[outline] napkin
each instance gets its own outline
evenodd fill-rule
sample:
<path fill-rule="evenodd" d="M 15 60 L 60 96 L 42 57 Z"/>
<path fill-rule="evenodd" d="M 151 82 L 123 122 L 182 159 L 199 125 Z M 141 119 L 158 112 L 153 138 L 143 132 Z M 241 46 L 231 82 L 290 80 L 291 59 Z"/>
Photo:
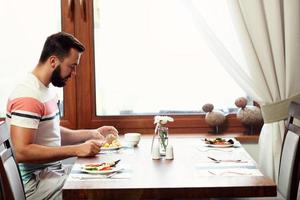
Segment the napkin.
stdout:
<path fill-rule="evenodd" d="M 233 162 L 227 162 L 217 163 L 211 162 L 209 163 L 197 163 L 195 166 L 196 169 L 222 169 L 239 168 L 256 169 L 258 169 L 257 168 L 256 164 L 249 162 L 245 163 Z"/>
<path fill-rule="evenodd" d="M 76 174 L 74 173 L 70 174 L 70 177 L 74 179 L 86 180 L 89 179 L 109 179 L 107 180 L 112 179 L 127 179 L 131 178 L 131 173 L 125 172 L 120 172 L 111 176 L 107 175 L 95 174 L 88 174 L 80 173 Z"/>

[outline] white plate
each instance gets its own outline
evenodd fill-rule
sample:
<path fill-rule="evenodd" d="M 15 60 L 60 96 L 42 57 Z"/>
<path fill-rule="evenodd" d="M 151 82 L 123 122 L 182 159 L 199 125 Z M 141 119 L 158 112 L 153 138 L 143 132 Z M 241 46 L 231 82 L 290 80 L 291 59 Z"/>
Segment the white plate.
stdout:
<path fill-rule="evenodd" d="M 102 151 L 109 150 L 118 150 L 123 147 L 121 146 L 117 147 L 101 147 L 101 151 L 104 150 Z"/>
<path fill-rule="evenodd" d="M 84 165 L 83 167 L 82 165 L 81 172 L 92 174 L 107 174 L 118 171 L 122 170 L 122 168 L 118 167 L 114 167 L 113 169 L 109 170 L 103 170 L 99 171 L 93 170 L 88 170 L 84 169 Z"/>
<path fill-rule="evenodd" d="M 226 148 L 231 147 L 234 145 L 232 144 L 205 144 L 209 147 L 218 148 Z"/>

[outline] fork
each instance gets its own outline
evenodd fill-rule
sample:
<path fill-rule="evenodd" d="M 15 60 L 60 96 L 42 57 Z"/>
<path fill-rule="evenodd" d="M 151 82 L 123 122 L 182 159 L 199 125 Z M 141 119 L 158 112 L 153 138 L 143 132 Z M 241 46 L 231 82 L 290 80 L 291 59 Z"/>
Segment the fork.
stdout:
<path fill-rule="evenodd" d="M 252 173 L 245 173 L 241 172 L 227 171 L 222 172 L 218 174 L 215 173 L 211 171 L 207 171 L 211 174 L 214 175 L 221 176 L 225 174 L 230 174 L 245 175 L 252 175 Z"/>
<path fill-rule="evenodd" d="M 105 176 L 107 177 L 104 178 L 111 178 L 115 175 L 122 172 L 124 169 L 125 168 L 122 168 L 117 171 L 111 173 Z"/>
<path fill-rule="evenodd" d="M 226 162 L 232 162 L 243 163 L 247 163 L 247 161 L 243 161 L 238 159 L 239 160 L 226 160 L 216 159 L 209 156 L 206 157 L 217 163 Z"/>
<path fill-rule="evenodd" d="M 120 172 L 118 171 L 116 171 L 107 175 L 106 176 L 105 178 L 111 178 L 118 173 Z"/>

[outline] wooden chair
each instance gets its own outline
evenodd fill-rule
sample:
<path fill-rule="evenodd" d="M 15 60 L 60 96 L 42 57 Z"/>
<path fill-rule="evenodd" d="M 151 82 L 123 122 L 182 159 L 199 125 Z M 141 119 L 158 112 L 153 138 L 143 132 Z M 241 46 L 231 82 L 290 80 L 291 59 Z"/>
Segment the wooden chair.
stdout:
<path fill-rule="evenodd" d="M 24 188 L 17 163 L 16 163 L 12 147 L 11 145 L 9 132 L 6 123 L 2 123 L 1 125 L 0 123 L 0 147 L 1 145 L 0 152 L 0 170 L 1 186 L 2 198 L 4 199 L 11 200 L 15 199 L 16 200 L 24 200 L 26 199 L 25 195 Z"/>
<path fill-rule="evenodd" d="M 291 101 L 289 108 L 289 114 L 286 126 L 286 129 L 283 141 L 281 155 L 279 170 L 278 183 L 278 191 L 285 199 L 292 200 L 296 200 L 297 198 L 299 184 L 300 178 L 300 127 L 294 124 L 295 120 L 296 119 L 300 120 L 300 104 Z"/>

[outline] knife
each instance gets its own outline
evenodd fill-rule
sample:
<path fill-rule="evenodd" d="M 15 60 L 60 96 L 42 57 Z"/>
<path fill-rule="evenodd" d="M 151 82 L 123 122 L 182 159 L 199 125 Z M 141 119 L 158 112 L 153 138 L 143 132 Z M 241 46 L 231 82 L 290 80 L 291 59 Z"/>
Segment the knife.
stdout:
<path fill-rule="evenodd" d="M 110 167 L 114 167 L 122 160 L 118 159 L 120 160 L 117 160 L 113 162 L 112 163 L 110 166 Z"/>

